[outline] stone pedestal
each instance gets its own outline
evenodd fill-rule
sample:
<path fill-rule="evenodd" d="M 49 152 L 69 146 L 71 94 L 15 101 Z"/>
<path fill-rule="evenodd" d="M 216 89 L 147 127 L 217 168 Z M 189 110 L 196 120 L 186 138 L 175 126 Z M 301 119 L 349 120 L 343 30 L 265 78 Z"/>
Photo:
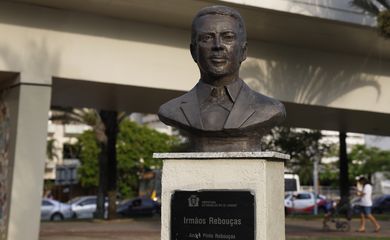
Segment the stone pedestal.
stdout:
<path fill-rule="evenodd" d="M 204 153 L 158 153 L 154 154 L 155 158 L 163 159 L 162 188 L 162 219 L 161 240 L 173 240 L 170 235 L 171 227 L 171 199 L 174 192 L 180 190 L 190 191 L 209 190 L 240 190 L 250 191 L 254 196 L 254 212 L 255 220 L 254 222 L 255 240 L 285 240 L 284 205 L 284 161 L 290 158 L 288 155 L 272 152 L 224 152 L 220 153 L 212 152 L 206 152 Z M 185 239 L 214 239 L 194 236 Z M 240 239 L 236 238 L 236 240 L 250 240 L 248 239 Z"/>

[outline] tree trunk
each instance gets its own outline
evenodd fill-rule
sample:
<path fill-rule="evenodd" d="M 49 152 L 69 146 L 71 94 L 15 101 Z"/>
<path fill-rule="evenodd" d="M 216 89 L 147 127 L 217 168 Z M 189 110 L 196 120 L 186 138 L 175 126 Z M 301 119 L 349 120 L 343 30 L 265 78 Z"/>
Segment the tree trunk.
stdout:
<path fill-rule="evenodd" d="M 341 202 L 349 204 L 349 183 L 348 162 L 347 150 L 346 141 L 346 133 L 344 132 L 339 132 L 339 166 L 340 170 L 339 172 L 339 176 L 340 194 Z"/>
<path fill-rule="evenodd" d="M 94 217 L 100 219 L 104 219 L 105 207 L 105 199 L 107 195 L 107 171 L 108 167 L 107 148 L 107 144 L 104 142 L 99 142 L 100 146 L 99 165 L 99 182 L 97 198 L 97 205 L 95 215 Z"/>
<path fill-rule="evenodd" d="M 101 118 L 105 126 L 105 134 L 107 137 L 107 145 L 106 143 L 107 150 L 106 154 L 107 160 L 107 166 L 105 170 L 107 171 L 107 179 L 106 183 L 108 196 L 108 205 L 109 203 L 108 212 L 108 219 L 112 219 L 116 218 L 116 208 L 117 186 L 117 167 L 116 150 L 116 146 L 117 136 L 119 131 L 118 120 L 118 112 L 114 111 L 105 111 L 101 110 L 100 113 Z"/>

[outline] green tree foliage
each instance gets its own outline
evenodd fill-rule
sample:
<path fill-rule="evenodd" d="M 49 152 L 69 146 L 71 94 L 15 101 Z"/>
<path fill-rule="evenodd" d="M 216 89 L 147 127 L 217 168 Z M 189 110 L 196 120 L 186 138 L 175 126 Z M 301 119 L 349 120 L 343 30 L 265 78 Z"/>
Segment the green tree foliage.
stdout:
<path fill-rule="evenodd" d="M 154 152 L 170 152 L 174 146 L 178 145 L 178 139 L 158 132 L 145 126 L 140 126 L 132 121 L 123 121 L 120 127 L 120 132 L 118 136 L 117 148 L 118 170 L 118 184 L 119 192 L 126 196 L 131 196 L 137 193 L 138 185 L 138 174 L 146 168 L 157 168 L 161 167 L 161 160 L 151 158 Z"/>
<path fill-rule="evenodd" d="M 338 161 L 330 163 L 321 165 L 321 170 L 319 174 L 319 182 L 324 186 L 335 186 L 333 187 L 339 186 L 339 171 L 340 173 L 339 166 L 339 161 Z"/>
<path fill-rule="evenodd" d="M 367 176 L 371 176 L 374 172 L 381 172 L 390 171 L 390 151 L 385 151 L 375 147 L 367 147 L 363 145 L 355 145 L 352 149 L 349 155 L 350 163 L 350 179 L 353 180 L 357 176 L 363 175 Z"/>
<path fill-rule="evenodd" d="M 349 179 L 350 183 L 354 182 L 356 177 L 362 175 L 367 176 L 371 176 L 374 172 L 390 171 L 390 151 L 384 151 L 374 147 L 367 147 L 364 145 L 354 145 L 348 155 L 349 167 Z M 321 184 L 326 185 L 332 185 L 334 186 L 338 185 L 338 179 L 339 171 L 338 166 L 339 164 L 338 161 L 323 165 L 320 175 L 320 180 Z"/>
<path fill-rule="evenodd" d="M 116 150 L 117 148 L 118 178 L 118 189 L 121 196 L 125 198 L 135 196 L 138 191 L 138 184 L 139 174 L 146 169 L 161 167 L 161 160 L 152 159 L 153 152 L 169 152 L 179 144 L 178 138 L 166 135 L 158 132 L 145 126 L 141 126 L 128 120 L 124 120 L 120 125 L 120 131 L 118 136 Z M 95 135 L 90 131 L 85 131 L 79 138 L 79 144 L 81 145 L 80 156 L 82 164 L 79 171 L 80 180 L 83 186 L 98 186 L 98 158 L 100 150 L 97 143 Z"/>
<path fill-rule="evenodd" d="M 383 12 L 379 13 L 377 20 L 378 24 L 378 28 L 381 35 L 385 38 L 390 38 L 390 10 L 385 10 L 387 11 L 381 11 Z"/>
<path fill-rule="evenodd" d="M 315 157 L 321 158 L 331 146 L 320 142 L 322 135 L 319 130 L 298 129 L 283 127 L 278 127 L 273 129 L 269 135 L 265 137 L 263 149 L 277 151 L 291 155 L 291 160 L 286 162 L 286 166 L 289 170 L 299 175 L 300 176 L 301 184 L 305 185 L 312 184 L 313 161 Z"/>
<path fill-rule="evenodd" d="M 377 26 L 380 34 L 385 38 L 390 38 L 390 0 L 352 0 L 351 3 L 352 5 L 357 7 L 361 9 L 365 12 L 369 14 L 377 17 Z"/>
<path fill-rule="evenodd" d="M 86 131 L 78 137 L 78 141 L 77 145 L 79 145 L 80 151 L 80 157 L 81 165 L 78 170 L 78 174 L 80 178 L 81 185 L 85 187 L 98 186 L 98 173 L 99 169 L 98 164 L 98 157 L 100 152 L 100 148 L 96 139 L 96 134 L 91 130 Z"/>

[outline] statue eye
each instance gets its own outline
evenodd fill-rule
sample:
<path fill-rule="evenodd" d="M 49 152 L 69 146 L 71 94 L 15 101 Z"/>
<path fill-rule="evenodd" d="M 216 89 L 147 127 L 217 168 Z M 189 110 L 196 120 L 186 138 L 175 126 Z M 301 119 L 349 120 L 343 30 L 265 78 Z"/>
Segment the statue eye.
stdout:
<path fill-rule="evenodd" d="M 235 34 L 233 33 L 227 33 L 223 35 L 223 40 L 227 42 L 230 42 L 235 40 Z"/>
<path fill-rule="evenodd" d="M 200 38 L 201 41 L 206 42 L 212 40 L 212 36 L 209 34 L 204 34 L 206 35 L 202 35 Z"/>

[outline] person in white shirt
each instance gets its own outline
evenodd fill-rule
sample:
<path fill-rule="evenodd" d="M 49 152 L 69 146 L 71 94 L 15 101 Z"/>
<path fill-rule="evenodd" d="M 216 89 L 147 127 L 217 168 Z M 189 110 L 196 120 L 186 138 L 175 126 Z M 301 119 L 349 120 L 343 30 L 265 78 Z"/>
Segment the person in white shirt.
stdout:
<path fill-rule="evenodd" d="M 381 228 L 379 224 L 375 218 L 371 213 L 372 207 L 372 187 L 371 185 L 365 177 L 360 177 L 358 181 L 358 183 L 362 186 L 362 190 L 357 190 L 357 195 L 361 197 L 359 202 L 358 204 L 360 207 L 360 226 L 358 230 L 356 231 L 361 232 L 365 232 L 365 218 L 367 218 L 374 224 L 375 228 L 374 232 L 378 232 Z"/>

